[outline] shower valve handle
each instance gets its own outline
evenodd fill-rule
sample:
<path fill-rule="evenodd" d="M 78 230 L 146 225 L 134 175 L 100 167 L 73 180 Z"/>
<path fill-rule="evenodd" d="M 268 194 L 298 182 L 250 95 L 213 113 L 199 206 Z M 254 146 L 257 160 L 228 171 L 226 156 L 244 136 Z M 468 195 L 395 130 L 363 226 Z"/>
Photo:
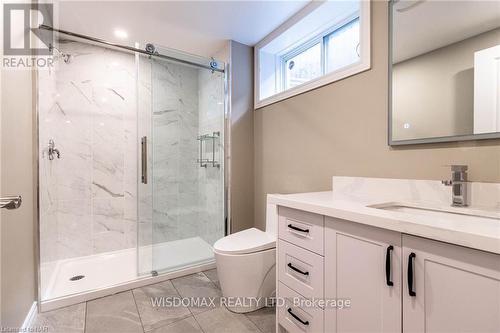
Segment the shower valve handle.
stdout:
<path fill-rule="evenodd" d="M 55 155 L 59 160 L 61 155 L 59 150 L 56 148 L 55 147 L 55 143 L 53 139 L 50 139 L 48 145 L 48 158 L 49 160 L 53 160 Z"/>

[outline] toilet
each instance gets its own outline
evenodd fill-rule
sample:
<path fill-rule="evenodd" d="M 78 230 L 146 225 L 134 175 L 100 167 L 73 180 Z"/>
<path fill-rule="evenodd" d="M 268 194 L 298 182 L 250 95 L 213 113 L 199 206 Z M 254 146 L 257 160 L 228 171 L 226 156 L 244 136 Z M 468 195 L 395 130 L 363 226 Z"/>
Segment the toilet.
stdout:
<path fill-rule="evenodd" d="M 232 312 L 241 313 L 254 311 L 271 303 L 269 298 L 275 296 L 276 284 L 276 242 L 277 212 L 276 205 L 268 204 L 266 212 L 266 232 L 253 227 L 224 237 L 214 244 L 214 252 L 219 280 L 226 307 Z"/>

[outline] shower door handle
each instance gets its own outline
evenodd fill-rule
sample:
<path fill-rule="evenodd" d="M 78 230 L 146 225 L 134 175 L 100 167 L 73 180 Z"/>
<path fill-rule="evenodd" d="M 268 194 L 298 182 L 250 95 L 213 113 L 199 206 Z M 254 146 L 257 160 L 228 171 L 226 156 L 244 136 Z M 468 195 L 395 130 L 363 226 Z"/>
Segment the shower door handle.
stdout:
<path fill-rule="evenodd" d="M 148 137 L 144 136 L 141 139 L 141 181 L 143 184 L 147 184 L 148 177 L 147 172 L 147 138 Z"/>
<path fill-rule="evenodd" d="M 22 197 L 20 196 L 9 196 L 5 197 L 1 197 L 0 200 L 0 208 L 5 208 L 9 210 L 16 209 L 18 209 L 21 205 L 22 201 Z"/>

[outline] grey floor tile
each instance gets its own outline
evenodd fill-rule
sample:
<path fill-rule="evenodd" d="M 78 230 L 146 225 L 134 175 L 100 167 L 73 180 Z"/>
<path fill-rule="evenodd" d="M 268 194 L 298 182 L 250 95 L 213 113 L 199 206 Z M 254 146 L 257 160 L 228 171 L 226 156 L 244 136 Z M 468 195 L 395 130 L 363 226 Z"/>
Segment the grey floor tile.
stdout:
<path fill-rule="evenodd" d="M 199 325 L 192 316 L 176 322 L 166 326 L 163 326 L 150 332 L 152 333 L 203 333 Z"/>
<path fill-rule="evenodd" d="M 212 270 L 203 271 L 203 272 L 220 290 L 220 284 L 217 272 L 217 269 L 210 269 Z"/>
<path fill-rule="evenodd" d="M 165 281 L 160 283 L 143 287 L 133 290 L 133 293 L 145 332 L 158 327 L 167 325 L 180 320 L 192 315 L 188 308 L 181 306 L 168 306 L 167 302 L 175 298 L 179 299 L 180 296 L 170 281 Z"/>
<path fill-rule="evenodd" d="M 224 306 L 195 315 L 197 321 L 205 333 L 256 333 L 260 331 L 256 325 L 243 314 L 238 314 L 230 312 Z"/>
<path fill-rule="evenodd" d="M 132 292 L 129 291 L 87 302 L 87 312 L 85 333 L 108 333 L 106 332 L 121 333 L 142 333 L 143 329 L 133 296 Z"/>
<path fill-rule="evenodd" d="M 194 306 L 188 307 L 194 315 L 195 314 L 214 308 L 219 307 L 220 303 L 221 291 L 209 278 L 202 273 L 198 273 L 171 280 L 181 297 L 202 299 L 202 298 L 206 300 L 206 305 L 201 304 L 198 306 Z M 215 305 L 210 304 L 210 301 L 214 301 Z"/>
<path fill-rule="evenodd" d="M 38 314 L 30 328 L 36 329 L 42 329 L 35 332 L 60 333 L 83 333 L 85 326 L 85 303 L 81 303 L 75 305 L 51 311 Z"/>
<path fill-rule="evenodd" d="M 276 311 L 275 307 L 264 307 L 264 308 L 245 314 L 263 333 L 274 333 L 276 329 L 275 325 L 276 321 Z"/>

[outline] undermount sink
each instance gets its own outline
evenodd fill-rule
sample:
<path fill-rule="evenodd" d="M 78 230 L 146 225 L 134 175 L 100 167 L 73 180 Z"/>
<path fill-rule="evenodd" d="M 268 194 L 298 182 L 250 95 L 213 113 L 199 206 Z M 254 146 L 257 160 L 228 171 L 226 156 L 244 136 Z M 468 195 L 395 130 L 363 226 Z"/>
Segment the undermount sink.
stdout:
<path fill-rule="evenodd" d="M 434 207 L 417 204 L 413 204 L 393 202 L 388 202 L 386 203 L 378 204 L 367 206 L 367 207 L 390 211 L 422 216 L 465 222 L 471 222 L 475 223 L 480 222 L 500 222 L 500 212 L 491 210 L 482 210 L 474 208 L 460 207 Z"/>

